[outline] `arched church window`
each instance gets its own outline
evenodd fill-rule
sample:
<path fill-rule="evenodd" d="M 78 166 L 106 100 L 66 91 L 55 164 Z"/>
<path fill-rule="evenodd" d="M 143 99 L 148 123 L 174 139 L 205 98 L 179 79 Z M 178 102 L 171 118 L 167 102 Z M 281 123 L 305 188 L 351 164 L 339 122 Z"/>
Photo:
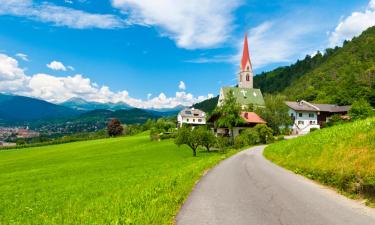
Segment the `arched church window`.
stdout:
<path fill-rule="evenodd" d="M 250 81 L 250 77 L 248 73 L 246 76 L 246 81 Z"/>
<path fill-rule="evenodd" d="M 249 66 L 247 66 L 247 70 L 249 71 Z"/>

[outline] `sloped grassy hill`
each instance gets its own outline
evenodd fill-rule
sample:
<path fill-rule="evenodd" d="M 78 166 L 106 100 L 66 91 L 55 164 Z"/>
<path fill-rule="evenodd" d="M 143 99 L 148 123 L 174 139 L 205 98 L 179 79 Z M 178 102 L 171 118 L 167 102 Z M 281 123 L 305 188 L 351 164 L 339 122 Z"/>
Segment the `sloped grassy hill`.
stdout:
<path fill-rule="evenodd" d="M 355 196 L 360 196 L 368 199 L 370 204 L 374 206 L 375 200 L 375 118 L 365 120 L 324 129 L 319 131 L 315 131 L 308 135 L 294 139 L 280 142 L 271 145 L 265 149 L 264 156 L 277 164 L 295 172 L 336 188 L 345 193 Z"/>
<path fill-rule="evenodd" d="M 375 27 L 372 27 L 353 40 L 345 43 L 342 48 L 328 49 L 324 55 L 318 54 L 312 58 L 308 57 L 288 67 L 282 67 L 270 72 L 259 75 L 254 78 L 254 83 L 256 87 L 261 88 L 264 93 L 281 93 L 286 95 L 290 100 L 303 99 L 310 101 L 325 103 L 350 104 L 354 101 L 360 98 L 365 98 L 375 107 Z"/>
<path fill-rule="evenodd" d="M 173 144 L 172 140 L 157 142 L 150 142 L 148 134 L 131 137 L 97 140 L 34 148 L 17 150 L 0 151 L 0 224 L 147 224 L 168 224 L 173 222 L 173 218 L 181 205 L 204 170 L 212 166 L 231 153 L 226 154 L 199 152 L 197 157 L 192 157 L 192 151 L 186 147 L 179 148 Z"/>

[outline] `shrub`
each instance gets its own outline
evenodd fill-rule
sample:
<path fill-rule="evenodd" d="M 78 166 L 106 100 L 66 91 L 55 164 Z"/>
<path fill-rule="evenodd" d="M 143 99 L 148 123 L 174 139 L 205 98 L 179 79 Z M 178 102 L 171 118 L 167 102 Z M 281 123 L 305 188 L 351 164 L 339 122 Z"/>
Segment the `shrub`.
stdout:
<path fill-rule="evenodd" d="M 362 99 L 353 103 L 351 108 L 349 111 L 349 116 L 354 120 L 361 119 L 365 119 L 369 117 L 374 115 L 374 112 L 371 106 L 366 100 Z"/>
<path fill-rule="evenodd" d="M 310 132 L 313 132 L 320 129 L 317 128 L 312 128 L 311 127 Z"/>
<path fill-rule="evenodd" d="M 241 135 L 244 135 L 247 141 L 247 144 L 250 145 L 254 145 L 259 143 L 260 142 L 259 133 L 253 128 L 248 128 L 250 129 L 246 129 L 242 131 Z"/>
<path fill-rule="evenodd" d="M 254 127 L 254 128 L 257 132 L 259 134 L 260 142 L 264 144 L 271 143 L 274 141 L 273 130 L 266 125 L 262 124 L 259 124 Z"/>
<path fill-rule="evenodd" d="M 159 135 L 161 140 L 169 139 L 174 138 L 176 137 L 176 133 L 161 133 L 163 134 Z"/>
<path fill-rule="evenodd" d="M 231 146 L 231 141 L 229 137 L 221 137 L 221 136 L 216 138 L 216 142 L 215 146 L 221 151 L 224 152 Z"/>
<path fill-rule="evenodd" d="M 237 149 L 239 149 L 248 145 L 248 141 L 246 136 L 242 134 L 240 135 L 238 135 L 235 139 L 234 143 L 234 147 Z"/>
<path fill-rule="evenodd" d="M 161 134 L 160 130 L 157 130 L 159 129 L 153 127 L 152 129 L 151 127 L 150 133 L 150 137 L 151 141 L 159 141 L 160 139 L 160 132 Z"/>

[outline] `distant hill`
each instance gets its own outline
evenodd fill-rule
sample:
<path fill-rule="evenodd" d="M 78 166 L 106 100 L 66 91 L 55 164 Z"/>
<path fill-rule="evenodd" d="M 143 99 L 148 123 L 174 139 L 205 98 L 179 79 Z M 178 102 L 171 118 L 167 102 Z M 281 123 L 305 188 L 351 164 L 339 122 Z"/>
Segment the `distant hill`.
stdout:
<path fill-rule="evenodd" d="M 41 100 L 27 97 L 11 95 L 0 94 L 0 122 L 8 122 L 29 121 L 45 119 L 52 119 L 68 117 L 75 116 L 80 113 L 77 111 L 63 106 L 57 105 Z"/>
<path fill-rule="evenodd" d="M 193 107 L 197 109 L 199 109 L 209 114 L 213 112 L 213 111 L 216 107 L 218 102 L 219 96 L 216 96 L 216 97 L 205 100 L 201 102 L 197 103 L 192 106 Z"/>
<path fill-rule="evenodd" d="M 157 119 L 162 117 L 162 115 L 158 113 L 156 113 L 142 109 L 134 108 L 133 109 L 123 110 L 118 110 L 114 111 L 108 110 L 102 110 L 104 109 L 90 111 L 82 114 L 73 120 L 74 121 L 87 122 L 107 122 L 110 118 L 115 118 L 119 119 L 122 123 L 127 124 L 143 123 L 147 121 L 149 119 Z"/>
<path fill-rule="evenodd" d="M 365 98 L 375 107 L 375 26 L 367 30 L 351 41 L 346 41 L 342 48 L 327 49 L 324 55 L 319 53 L 312 57 L 308 56 L 304 59 L 290 66 L 279 68 L 270 72 L 264 73 L 254 77 L 254 85 L 265 93 L 272 93 L 270 94 L 280 93 L 284 94 L 291 100 L 303 99 L 309 101 L 324 103 L 349 104 L 360 98 Z"/>
<path fill-rule="evenodd" d="M 81 98 L 72 98 L 60 104 L 62 105 L 76 110 L 87 111 L 99 109 L 116 110 L 127 109 L 134 108 L 129 105 L 125 103 L 122 102 L 118 103 L 105 103 L 93 102 L 87 101 Z"/>

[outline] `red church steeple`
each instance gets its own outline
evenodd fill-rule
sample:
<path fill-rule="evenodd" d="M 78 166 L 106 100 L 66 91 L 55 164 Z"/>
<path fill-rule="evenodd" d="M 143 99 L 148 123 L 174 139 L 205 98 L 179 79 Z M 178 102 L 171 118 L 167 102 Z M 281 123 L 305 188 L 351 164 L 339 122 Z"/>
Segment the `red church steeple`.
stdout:
<path fill-rule="evenodd" d="M 253 74 L 252 65 L 249 52 L 248 43 L 247 34 L 246 32 L 244 42 L 243 53 L 240 66 L 239 80 L 238 87 L 243 88 L 253 88 Z"/>
<path fill-rule="evenodd" d="M 248 43 L 247 33 L 245 33 L 244 43 L 243 52 L 241 63 L 241 71 L 243 71 L 247 69 L 245 68 L 247 63 L 249 62 L 250 67 L 249 70 L 252 70 L 252 65 L 249 52 Z"/>

